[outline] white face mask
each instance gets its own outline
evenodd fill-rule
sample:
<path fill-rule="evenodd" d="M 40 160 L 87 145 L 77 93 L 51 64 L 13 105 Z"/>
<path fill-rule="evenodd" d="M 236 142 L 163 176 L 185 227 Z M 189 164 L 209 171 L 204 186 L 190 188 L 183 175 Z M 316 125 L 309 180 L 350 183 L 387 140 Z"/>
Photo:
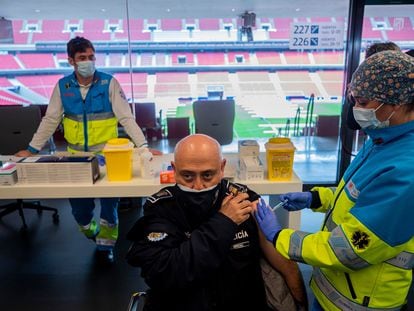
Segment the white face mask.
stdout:
<path fill-rule="evenodd" d="M 375 112 L 381 108 L 384 104 L 381 104 L 380 106 L 375 109 L 370 108 L 370 109 L 365 108 L 353 107 L 353 114 L 356 121 L 361 127 L 363 129 L 373 129 L 384 128 L 389 126 L 389 121 L 395 112 L 394 110 L 387 119 L 388 120 L 383 121 L 379 121 L 376 116 Z"/>
<path fill-rule="evenodd" d="M 95 72 L 95 62 L 93 61 L 88 60 L 86 61 L 77 62 L 77 70 L 80 75 L 85 78 L 88 78 L 92 76 Z"/>
<path fill-rule="evenodd" d="M 214 189 L 218 185 L 214 185 L 210 187 L 198 190 L 191 188 L 188 187 L 180 184 L 177 184 L 177 185 L 182 191 L 186 192 L 199 193 L 209 191 Z"/>

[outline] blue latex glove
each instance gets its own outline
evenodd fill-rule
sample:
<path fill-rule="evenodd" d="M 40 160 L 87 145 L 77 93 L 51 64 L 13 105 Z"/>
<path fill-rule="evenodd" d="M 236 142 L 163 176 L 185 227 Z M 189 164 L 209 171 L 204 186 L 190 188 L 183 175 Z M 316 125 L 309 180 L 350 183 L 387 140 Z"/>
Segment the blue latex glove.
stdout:
<path fill-rule="evenodd" d="M 312 201 L 312 196 L 311 192 L 293 192 L 289 193 L 283 194 L 279 196 L 281 202 L 287 200 L 285 204 L 283 206 L 286 210 L 291 211 L 296 211 L 307 208 L 310 208 Z"/>
<path fill-rule="evenodd" d="M 261 230 L 265 236 L 267 240 L 273 243 L 273 240 L 276 234 L 282 229 L 276 216 L 276 215 L 264 201 L 263 199 L 260 199 L 257 206 L 257 210 L 254 215 Z"/>
<path fill-rule="evenodd" d="M 98 160 L 99 166 L 103 166 L 107 163 L 105 163 L 105 158 L 104 156 L 100 154 L 96 154 L 96 156 Z"/>

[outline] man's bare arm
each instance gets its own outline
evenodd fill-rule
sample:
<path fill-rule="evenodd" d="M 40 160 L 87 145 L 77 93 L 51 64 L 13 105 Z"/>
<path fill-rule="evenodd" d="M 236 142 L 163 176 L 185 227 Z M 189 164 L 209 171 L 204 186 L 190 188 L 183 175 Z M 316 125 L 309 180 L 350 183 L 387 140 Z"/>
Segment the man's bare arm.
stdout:
<path fill-rule="evenodd" d="M 260 245 L 262 250 L 265 257 L 272 266 L 274 268 L 281 273 L 284 278 L 297 305 L 300 306 L 300 310 L 308 310 L 308 303 L 306 291 L 302 275 L 300 271 L 297 263 L 288 259 L 284 258 L 275 248 L 264 236 L 259 229 L 259 233 Z"/>

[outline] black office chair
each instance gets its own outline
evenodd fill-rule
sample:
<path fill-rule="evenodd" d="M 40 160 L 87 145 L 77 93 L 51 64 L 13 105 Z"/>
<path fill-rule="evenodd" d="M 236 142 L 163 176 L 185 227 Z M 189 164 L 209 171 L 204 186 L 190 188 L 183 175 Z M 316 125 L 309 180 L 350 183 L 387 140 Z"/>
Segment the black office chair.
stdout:
<path fill-rule="evenodd" d="M 0 106 L 0 155 L 12 155 L 18 151 L 26 148 L 31 140 L 39 125 L 41 120 L 41 116 L 39 107 L 35 105 L 25 107 L 21 106 Z M 9 214 L 17 210 L 23 222 L 22 230 L 26 230 L 27 226 L 23 211 L 23 209 L 35 209 L 39 214 L 44 210 L 53 212 L 53 221 L 56 225 L 59 221 L 58 209 L 40 205 L 40 201 L 28 202 L 18 198 L 15 202 L 1 206 L 0 207 L 0 219 Z"/>
<path fill-rule="evenodd" d="M 154 102 L 148 102 L 144 103 L 134 103 L 135 111 L 135 115 L 136 121 L 139 126 L 142 130 L 148 141 L 149 140 L 157 140 L 162 138 L 162 131 L 161 126 L 157 119 L 156 111 L 156 107 Z"/>
<path fill-rule="evenodd" d="M 130 299 L 127 311 L 140 311 L 144 310 L 144 308 L 146 297 L 146 293 L 144 292 L 135 292 L 137 293 L 133 293 Z"/>
<path fill-rule="evenodd" d="M 193 104 L 193 109 L 195 124 L 195 132 L 208 135 L 214 138 L 222 145 L 230 144 L 233 139 L 233 128 L 235 116 L 235 103 L 233 99 L 226 100 L 207 100 L 195 101 Z"/>

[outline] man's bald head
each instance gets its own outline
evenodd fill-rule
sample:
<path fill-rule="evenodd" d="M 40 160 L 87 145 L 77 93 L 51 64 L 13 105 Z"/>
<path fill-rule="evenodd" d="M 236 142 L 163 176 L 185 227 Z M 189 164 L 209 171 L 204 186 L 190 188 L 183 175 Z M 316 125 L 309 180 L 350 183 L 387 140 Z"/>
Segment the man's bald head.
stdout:
<path fill-rule="evenodd" d="M 212 186 L 220 181 L 223 176 L 225 163 L 222 157 L 220 144 L 216 140 L 209 136 L 201 134 L 194 134 L 184 138 L 177 143 L 174 153 L 174 160 L 172 163 L 175 173 L 177 183 L 199 190 Z"/>
<path fill-rule="evenodd" d="M 193 154 L 198 157 L 202 156 L 217 157 L 220 161 L 222 157 L 221 150 L 221 146 L 216 140 L 209 136 L 202 134 L 193 134 L 195 135 L 190 135 L 184 138 L 178 142 L 175 148 L 174 154 L 174 158 L 175 162 L 184 154 L 188 155 Z"/>

